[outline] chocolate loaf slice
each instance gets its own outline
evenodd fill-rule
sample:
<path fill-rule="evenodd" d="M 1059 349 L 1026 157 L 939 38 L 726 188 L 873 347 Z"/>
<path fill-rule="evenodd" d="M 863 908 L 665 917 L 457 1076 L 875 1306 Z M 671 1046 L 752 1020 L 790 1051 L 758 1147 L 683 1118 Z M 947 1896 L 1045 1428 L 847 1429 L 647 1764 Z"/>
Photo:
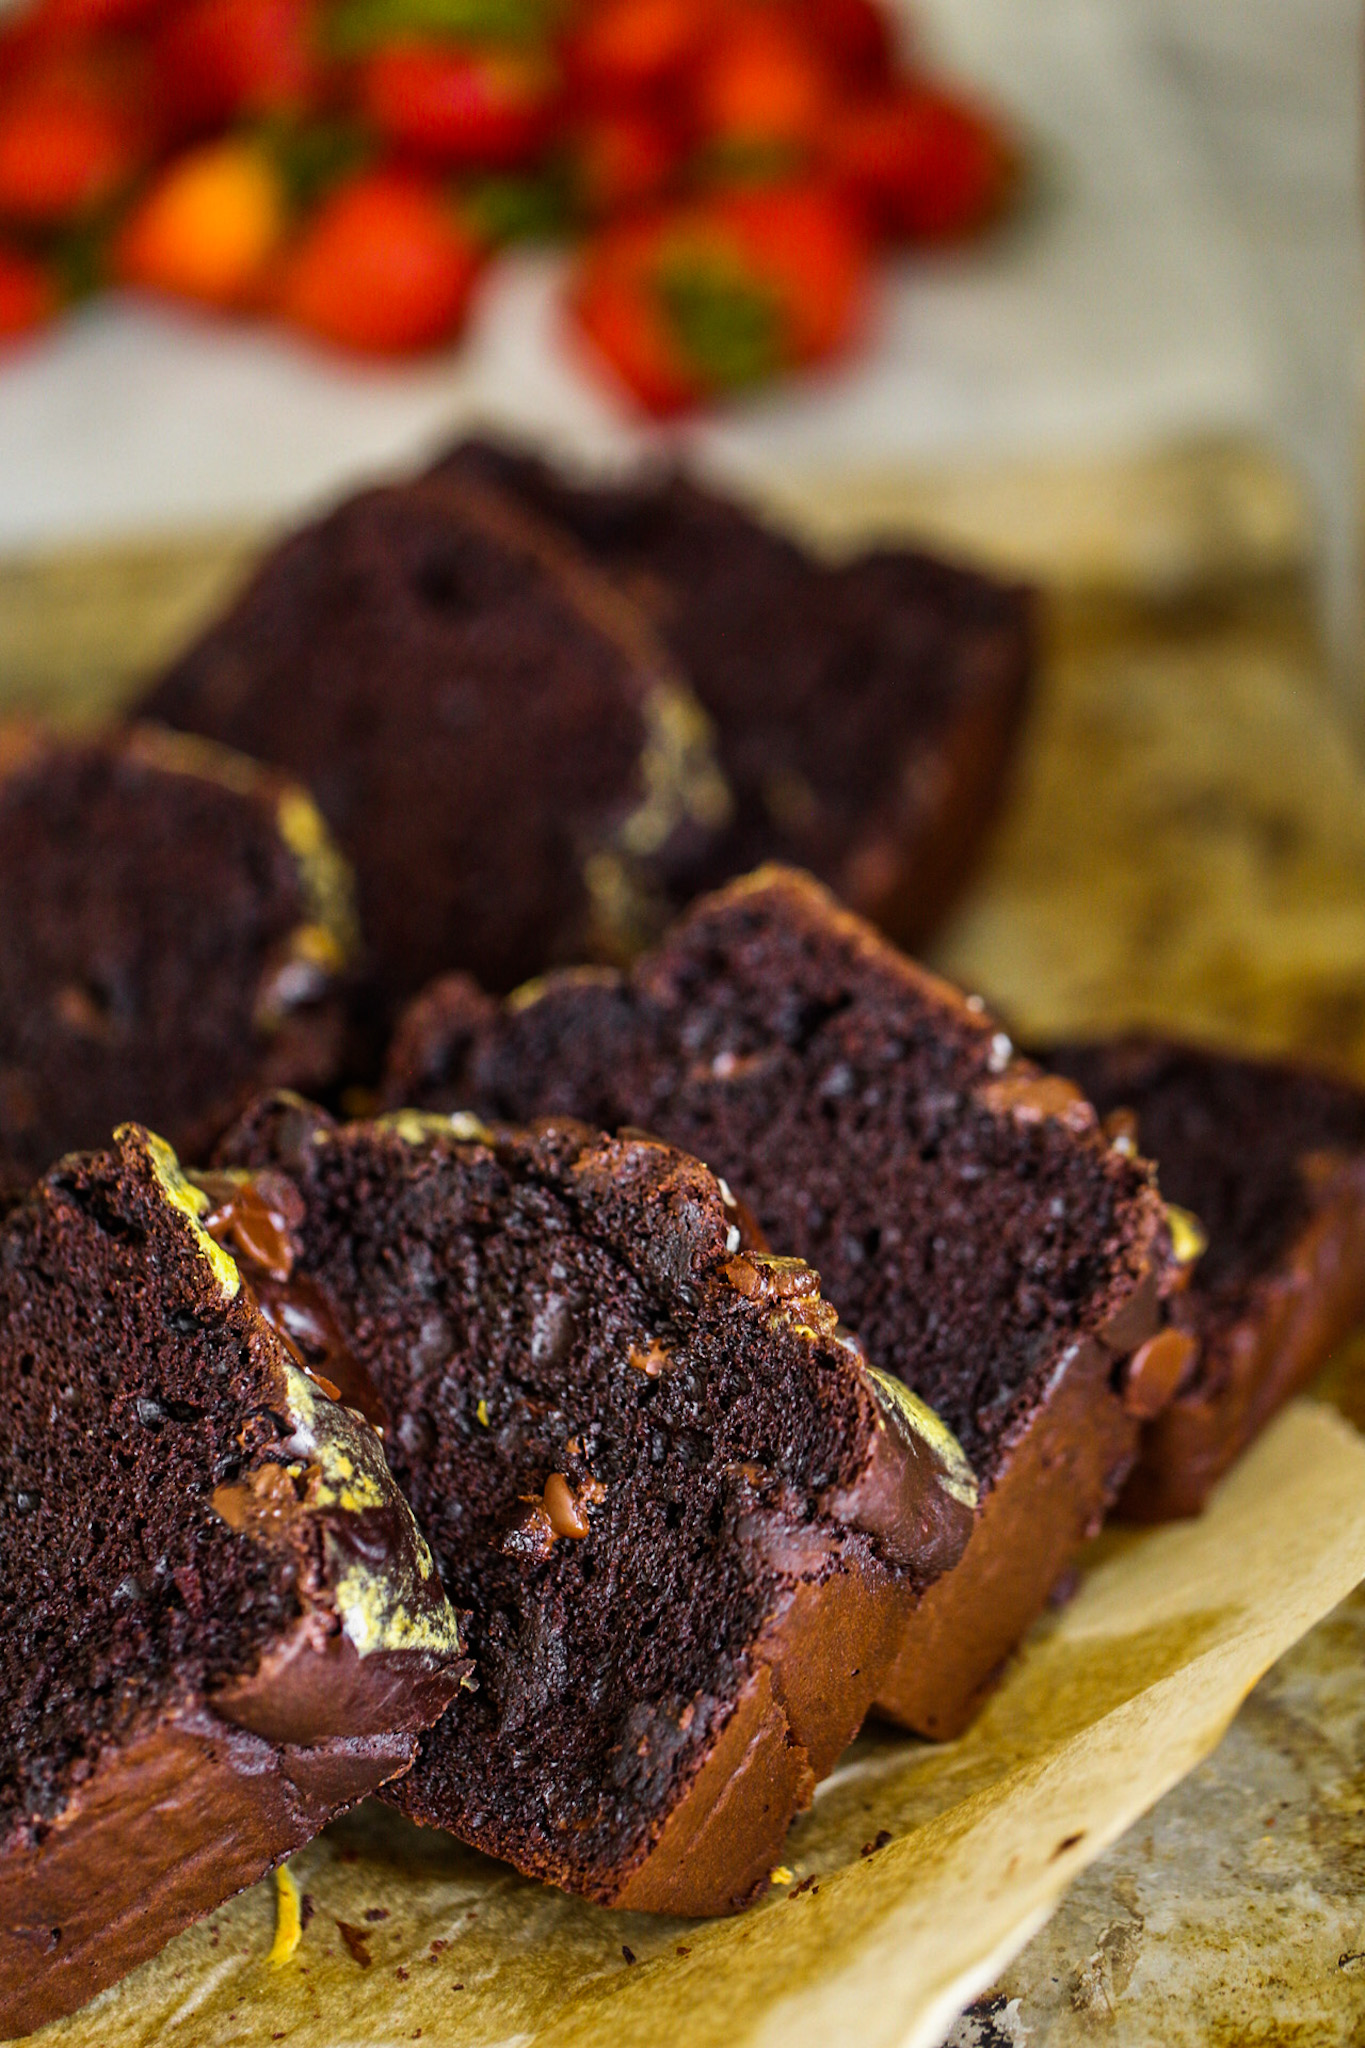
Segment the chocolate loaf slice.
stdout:
<path fill-rule="evenodd" d="M 975 1485 L 960 1451 L 934 1416 L 844 1340 L 808 1266 L 748 1246 L 728 1190 L 694 1160 L 635 1133 L 611 1139 L 568 1121 L 527 1132 L 411 1113 L 342 1128 L 288 1096 L 264 1102 L 223 1145 L 242 1201 L 258 1207 L 271 1172 L 287 1172 L 301 1199 L 293 1277 L 274 1293 L 278 1314 L 324 1375 L 345 1384 L 365 1374 L 385 1414 L 390 1461 L 428 1536 L 452 1604 L 467 1610 L 479 1689 L 454 1703 L 391 1798 L 402 1810 L 562 1887 L 614 1905 L 699 1915 L 734 1910 L 766 1884 L 790 1821 L 861 1724 L 905 1622 L 927 1586 L 959 1558 L 971 1528 Z"/>
<path fill-rule="evenodd" d="M 885 1714 L 929 1735 L 955 1732 L 1113 1500 L 1135 1457 L 1140 1418 L 1171 1393 L 1170 1333 L 1158 1334 L 1160 1293 L 1171 1270 L 1168 1232 L 1150 1168 L 1106 1138 L 1077 1088 L 1021 1059 L 984 1010 L 907 960 L 804 875 L 769 868 L 703 901 L 627 977 L 602 971 L 547 977 L 498 1006 L 459 978 L 439 985 L 411 1009 L 395 1042 L 387 1084 L 391 1100 L 511 1117 L 575 1112 L 609 1130 L 626 1122 L 656 1131 L 726 1174 L 772 1240 L 810 1261 L 874 1364 L 906 1382 L 941 1415 L 963 1445 L 982 1485 L 976 1528 L 962 1565 L 932 1588 L 906 1628 L 899 1657 L 876 1697 Z"/>
<path fill-rule="evenodd" d="M 716 730 L 720 760 L 736 799 L 732 827 L 703 853 L 674 902 L 773 858 L 801 864 L 904 945 L 917 945 L 937 925 L 972 866 L 998 804 L 1029 691 L 1035 653 L 1030 594 L 912 550 L 879 548 L 841 565 L 827 565 L 735 503 L 679 472 L 643 473 L 616 485 L 574 481 L 531 455 L 487 441 L 468 441 L 450 451 L 433 473 L 488 481 L 556 523 L 650 611 Z"/>
<path fill-rule="evenodd" d="M 241 599 L 159 682 L 146 709 L 169 724 L 239 746 L 306 779 L 356 869 L 374 976 L 372 998 L 381 1013 L 444 967 L 466 967 L 493 987 L 507 987 L 554 959 L 628 955 L 656 925 L 677 864 L 691 864 L 729 814 L 730 799 L 710 753 L 708 725 L 645 618 L 572 549 L 508 500 L 469 482 L 368 491 L 294 536 L 268 558 Z"/>
<path fill-rule="evenodd" d="M 262 1315 L 235 1262 L 203 1230 L 209 1204 L 159 1138 L 128 1125 L 106 1150 L 59 1161 L 0 1227 L 0 1760 L 0 2034 L 9 2039 L 70 2011 L 309 1839 L 327 1819 L 400 1772 L 469 1671 L 453 1616 L 373 1430 L 312 1380 Z"/>
<path fill-rule="evenodd" d="M 101 1144 L 117 1121 L 141 1117 L 190 1155 L 209 1145 L 252 1095 L 275 1082 L 325 1089 L 340 1070 L 345 1020 L 340 985 L 357 949 L 350 878 L 312 802 L 296 783 L 223 749 L 144 726 L 95 741 L 61 742 L 28 727 L 0 727 L 0 1192 L 19 1193 L 62 1153 Z"/>
<path fill-rule="evenodd" d="M 1204 1248 L 1171 1306 L 1172 1323 L 1189 1338 L 1181 1386 L 1172 1404 L 1144 1433 L 1141 1455 L 1121 1498 L 1121 1511 L 1141 1521 L 1198 1513 L 1213 1486 L 1279 1408 L 1365 1315 L 1365 1091 L 1301 1065 L 1242 1057 L 1160 1039 L 1138 1037 L 1054 1046 L 1045 1057 L 1079 1084 L 1120 1138 L 1127 1136 L 1156 1162 L 1164 1195 L 1191 1215 Z"/>

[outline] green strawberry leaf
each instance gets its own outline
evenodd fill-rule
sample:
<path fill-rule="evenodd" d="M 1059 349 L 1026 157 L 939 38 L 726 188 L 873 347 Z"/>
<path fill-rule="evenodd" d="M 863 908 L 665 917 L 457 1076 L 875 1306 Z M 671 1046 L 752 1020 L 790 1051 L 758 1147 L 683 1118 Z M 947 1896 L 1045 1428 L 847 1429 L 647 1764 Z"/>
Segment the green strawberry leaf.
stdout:
<path fill-rule="evenodd" d="M 374 155 L 374 143 L 359 126 L 339 119 L 301 120 L 283 116 L 260 123 L 258 132 L 283 178 L 295 209 L 308 210 L 337 185 L 368 166 Z"/>
<path fill-rule="evenodd" d="M 476 43 L 523 43 L 542 39 L 554 25 L 561 10 L 557 0 L 340 0 L 328 17 L 326 35 L 329 48 L 336 56 L 357 57 L 397 40 L 413 37 Z"/>
<path fill-rule="evenodd" d="M 726 390 L 756 385 L 774 376 L 783 366 L 781 310 L 773 298 L 724 252 L 683 251 L 665 256 L 655 273 L 655 285 L 672 335 L 692 365 L 712 388 Z"/>
<path fill-rule="evenodd" d="M 470 180 L 460 188 L 467 215 L 482 238 L 493 247 L 518 242 L 544 242 L 564 237 L 571 224 L 570 198 L 566 176 L 551 166 L 537 173 L 489 173 Z"/>

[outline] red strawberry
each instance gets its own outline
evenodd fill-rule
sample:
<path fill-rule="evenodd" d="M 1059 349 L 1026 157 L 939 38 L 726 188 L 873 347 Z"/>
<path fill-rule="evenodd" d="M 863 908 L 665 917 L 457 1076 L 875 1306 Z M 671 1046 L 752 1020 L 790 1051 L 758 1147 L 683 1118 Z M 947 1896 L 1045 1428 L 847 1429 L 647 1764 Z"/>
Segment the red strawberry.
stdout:
<path fill-rule="evenodd" d="M 146 148 L 144 125 L 110 82 L 91 71 L 66 65 L 22 76 L 0 102 L 0 216 L 27 226 L 54 227 L 83 217 L 109 200 L 130 180 L 144 159 Z"/>
<path fill-rule="evenodd" d="M 0 241 L 0 344 L 32 333 L 55 317 L 58 305 L 57 291 L 49 274 L 37 261 L 12 245 Z"/>
<path fill-rule="evenodd" d="M 390 169 L 361 174 L 327 198 L 286 260 L 277 302 L 285 320 L 335 345 L 365 353 L 397 355 L 432 347 L 454 335 L 464 320 L 484 252 L 455 209 L 436 186 L 414 175 Z"/>
<path fill-rule="evenodd" d="M 381 48 L 363 62 L 358 91 L 364 114 L 385 140 L 400 150 L 443 165 L 510 169 L 526 165 L 542 153 L 554 123 L 559 89 L 557 70 L 547 51 L 539 47 L 466 47 L 410 41 Z"/>
<path fill-rule="evenodd" d="M 183 134 L 215 127 L 238 117 L 297 111 L 313 103 L 319 88 L 319 63 L 315 48 L 312 0 L 180 0 L 163 22 L 154 43 L 153 58 L 164 113 L 173 131 Z"/>
<path fill-rule="evenodd" d="M 729 146 L 780 145 L 800 153 L 813 148 L 833 112 L 834 88 L 828 72 L 792 17 L 778 10 L 735 11 L 702 61 L 690 99 L 698 132 L 707 141 Z"/>
<path fill-rule="evenodd" d="M 588 117 L 579 125 L 570 142 L 576 192 L 579 203 L 592 218 L 602 219 L 633 211 L 661 200 L 680 162 L 681 152 L 676 138 L 664 122 L 649 112 L 621 110 Z"/>
<path fill-rule="evenodd" d="M 895 41 L 889 14 L 871 0 L 799 0 L 798 13 L 809 37 L 835 75 L 846 84 L 863 90 L 882 86 L 890 79 L 895 63 Z"/>
<path fill-rule="evenodd" d="M 722 195 L 607 231 L 588 247 L 571 303 L 577 324 L 636 397 L 653 413 L 678 412 L 705 398 L 763 382 L 783 370 L 833 356 L 851 340 L 863 311 L 867 267 L 862 238 L 837 200 L 818 188 L 776 187 Z"/>
<path fill-rule="evenodd" d="M 988 224 L 1004 207 L 1017 175 L 1017 155 L 997 122 L 972 103 L 934 88 L 907 85 L 897 91 L 845 109 L 831 130 L 828 152 L 831 175 L 874 230 L 891 237 L 923 242 L 943 242 L 966 238 Z"/>
<path fill-rule="evenodd" d="M 601 105 L 633 104 L 677 85 L 709 40 L 717 8 L 713 0 L 595 0 L 566 43 L 566 60 L 569 76 L 580 97 Z"/>

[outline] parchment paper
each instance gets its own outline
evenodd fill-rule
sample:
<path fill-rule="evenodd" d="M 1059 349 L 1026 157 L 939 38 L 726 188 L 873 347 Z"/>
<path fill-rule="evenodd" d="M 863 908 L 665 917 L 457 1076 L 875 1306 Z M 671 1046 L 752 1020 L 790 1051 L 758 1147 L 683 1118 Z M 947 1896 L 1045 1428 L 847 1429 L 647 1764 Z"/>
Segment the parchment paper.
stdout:
<path fill-rule="evenodd" d="M 269 1880 L 175 1940 L 160 1957 L 77 2015 L 35 2038 L 56 2048 L 138 2048 L 155 2042 L 197 2048 L 286 2041 L 298 2048 L 380 2048 L 417 2039 L 463 2048 L 661 2047 L 685 2037 L 689 2048 L 931 2047 L 956 2012 L 1041 1924 L 1072 1877 L 1219 1740 L 1246 1693 L 1274 1659 L 1365 1576 L 1365 1442 L 1331 1410 L 1303 1403 L 1290 1410 L 1242 1463 L 1201 1522 L 1099 1540 L 1074 1603 L 1042 1624 L 971 1732 L 941 1748 L 885 1733 L 858 1743 L 789 1837 L 786 1882 L 743 1918 L 699 1924 L 608 1912 L 565 1899 L 372 1805 L 333 1827 L 291 1865 L 311 1912 L 293 1958 L 271 1966 L 276 1894 Z"/>

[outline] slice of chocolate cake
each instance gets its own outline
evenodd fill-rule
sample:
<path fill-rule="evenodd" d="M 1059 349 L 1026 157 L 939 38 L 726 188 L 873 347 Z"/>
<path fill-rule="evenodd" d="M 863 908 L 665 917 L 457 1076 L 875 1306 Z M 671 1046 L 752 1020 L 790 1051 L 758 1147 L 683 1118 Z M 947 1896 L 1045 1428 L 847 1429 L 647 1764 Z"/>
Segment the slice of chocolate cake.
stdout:
<path fill-rule="evenodd" d="M 0 1189 L 15 1195 L 66 1151 L 100 1144 L 122 1119 L 141 1118 L 190 1155 L 207 1147 L 254 1093 L 277 1082 L 325 1089 L 339 1073 L 345 1022 L 339 984 L 357 948 L 349 876 L 312 802 L 298 785 L 227 750 L 144 725 L 95 741 L 61 742 L 30 727 L 0 727 Z"/>
<path fill-rule="evenodd" d="M 1153 1038 L 1134 1037 L 1050 1048 L 1048 1061 L 1079 1084 L 1120 1139 L 1128 1138 L 1156 1162 L 1163 1194 L 1193 1218 L 1182 1232 L 1189 1255 L 1190 1282 L 1171 1302 L 1171 1322 L 1187 1336 L 1183 1376 L 1175 1401 L 1144 1433 L 1141 1455 L 1122 1496 L 1121 1511 L 1143 1521 L 1193 1514 L 1242 1450 L 1365 1314 L 1365 1091 L 1300 1065 L 1248 1058 Z"/>
<path fill-rule="evenodd" d="M 224 1215 L 234 1185 L 249 1214 L 269 1202 L 269 1174 L 287 1172 L 300 1198 L 293 1276 L 272 1291 L 277 1316 L 330 1379 L 367 1377 L 386 1414 L 390 1461 L 430 1541 L 452 1604 L 472 1611 L 467 1632 L 479 1679 L 424 1740 L 415 1770 L 390 1795 L 403 1811 L 554 1883 L 607 1904 L 696 1915 L 736 1909 L 766 1883 L 790 1821 L 859 1727 L 920 1594 L 960 1556 L 972 1527 L 973 1476 L 942 1424 L 844 1338 L 807 1265 L 748 1247 L 729 1191 L 693 1159 L 635 1133 L 611 1139 L 568 1121 L 524 1132 L 411 1113 L 343 1128 L 289 1096 L 265 1101 L 223 1145 L 238 1178 L 210 1185 Z"/>
<path fill-rule="evenodd" d="M 905 946 L 917 945 L 934 928 L 969 872 L 998 803 L 1027 697 L 1034 657 L 1032 609 L 1028 593 L 911 550 L 880 548 L 842 565 L 825 564 L 740 506 L 678 472 L 644 473 L 617 485 L 574 481 L 533 456 L 482 440 L 452 449 L 433 473 L 489 481 L 555 522 L 652 613 L 691 686 L 715 724 L 721 765 L 736 797 L 733 824 L 691 872 L 685 894 L 710 887 L 769 858 L 806 866 Z"/>
<path fill-rule="evenodd" d="M 1077 1088 L 1021 1059 L 982 1008 L 907 960 L 806 876 L 768 868 L 701 903 L 627 977 L 603 971 L 547 977 L 498 1006 L 459 978 L 440 985 L 411 1009 L 395 1042 L 387 1086 L 392 1100 L 515 1118 L 574 1112 L 609 1130 L 628 1122 L 657 1132 L 725 1173 L 772 1241 L 810 1261 L 872 1362 L 906 1382 L 940 1414 L 962 1444 L 982 1484 L 976 1529 L 962 1565 L 931 1590 L 906 1628 L 897 1662 L 876 1696 L 884 1713 L 928 1735 L 956 1731 L 1117 1494 L 1135 1456 L 1140 1419 L 1169 1394 L 1169 1336 L 1156 1334 L 1171 1255 L 1163 1209 L 1147 1164 L 1109 1143 Z"/>
<path fill-rule="evenodd" d="M 554 959 L 628 955 L 657 924 L 677 867 L 689 868 L 729 814 L 730 800 L 710 753 L 707 723 L 645 619 L 565 541 L 477 483 L 370 490 L 294 536 L 269 557 L 237 605 L 175 664 L 147 701 L 152 715 L 280 763 L 307 781 L 355 868 L 381 1012 L 445 967 L 459 966 L 504 989 Z"/>
<path fill-rule="evenodd" d="M 419 1732 L 439 1715 L 469 1671 L 450 1608 L 373 1430 L 312 1378 L 266 1321 L 234 1261 L 202 1228 L 209 1200 L 186 1181 L 163 1141 L 129 1125 L 107 1150 L 59 1161 L 0 1226 L 0 1757 L 0 2036 L 22 2034 L 73 2009 L 310 1838 L 327 1819 L 408 1767 Z"/>

